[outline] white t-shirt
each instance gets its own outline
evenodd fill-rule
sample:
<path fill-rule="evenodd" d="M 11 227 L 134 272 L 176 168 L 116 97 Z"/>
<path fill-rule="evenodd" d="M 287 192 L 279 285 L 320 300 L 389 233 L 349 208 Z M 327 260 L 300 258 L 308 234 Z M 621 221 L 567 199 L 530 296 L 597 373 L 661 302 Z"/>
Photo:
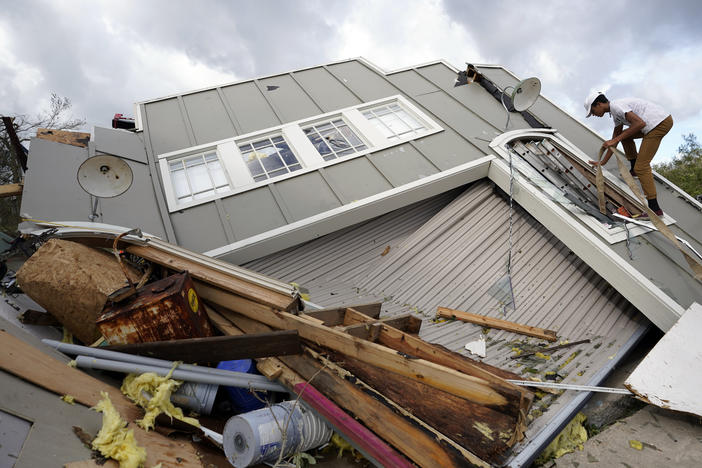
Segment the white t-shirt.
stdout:
<path fill-rule="evenodd" d="M 631 123 L 626 120 L 625 113 L 632 111 L 643 120 L 646 125 L 642 130 L 643 135 L 648 133 L 671 114 L 666 111 L 660 106 L 654 103 L 637 98 L 623 98 L 610 101 L 610 113 L 613 119 L 615 127 L 619 125 L 631 126 Z"/>

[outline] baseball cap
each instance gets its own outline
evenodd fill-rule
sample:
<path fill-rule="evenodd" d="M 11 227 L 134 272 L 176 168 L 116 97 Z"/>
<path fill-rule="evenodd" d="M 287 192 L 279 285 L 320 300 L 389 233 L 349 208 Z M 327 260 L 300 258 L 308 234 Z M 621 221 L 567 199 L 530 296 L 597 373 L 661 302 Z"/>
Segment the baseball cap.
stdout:
<path fill-rule="evenodd" d="M 584 103 L 584 106 L 587 113 L 586 117 L 590 117 L 592 115 L 591 108 L 592 104 L 598 96 L 604 94 L 604 93 L 600 91 L 596 91 L 589 94 L 586 99 Z"/>

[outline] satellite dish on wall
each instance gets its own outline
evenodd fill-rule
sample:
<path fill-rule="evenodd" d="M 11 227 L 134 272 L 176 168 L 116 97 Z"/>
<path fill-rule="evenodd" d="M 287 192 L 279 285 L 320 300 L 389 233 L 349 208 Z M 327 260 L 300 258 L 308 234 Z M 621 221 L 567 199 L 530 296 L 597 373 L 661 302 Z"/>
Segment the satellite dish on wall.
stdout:
<path fill-rule="evenodd" d="M 129 165 L 123 160 L 117 157 L 108 155 L 99 155 L 90 158 L 82 163 L 77 172 L 77 178 L 81 188 L 89 194 L 96 197 L 103 198 L 111 198 L 121 195 L 129 189 L 133 181 L 133 174 Z"/>
<path fill-rule="evenodd" d="M 515 86 L 511 96 L 513 106 L 516 111 L 522 112 L 530 108 L 536 101 L 540 95 L 541 87 L 541 83 L 539 79 L 535 77 L 531 77 L 522 81 Z"/>

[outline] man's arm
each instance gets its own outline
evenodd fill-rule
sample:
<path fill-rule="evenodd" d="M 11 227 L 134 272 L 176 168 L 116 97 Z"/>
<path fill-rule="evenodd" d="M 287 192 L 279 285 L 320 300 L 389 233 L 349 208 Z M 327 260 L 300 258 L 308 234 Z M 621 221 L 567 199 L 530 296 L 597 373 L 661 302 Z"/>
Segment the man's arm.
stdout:
<path fill-rule="evenodd" d="M 626 131 L 621 132 L 621 125 L 619 126 L 620 130 L 617 135 L 615 126 L 615 133 L 612 139 L 604 142 L 602 146 L 606 148 L 615 147 L 619 142 L 632 136 L 640 132 L 646 125 L 644 121 L 636 114 L 632 111 L 630 111 L 625 114 L 626 119 L 630 124 Z"/>
<path fill-rule="evenodd" d="M 598 164 L 605 165 L 611 157 L 614 151 L 608 146 L 606 146 L 607 143 L 613 141 L 624 133 L 628 132 L 629 130 L 628 128 L 626 132 L 623 132 L 623 125 L 622 124 L 615 126 L 613 130 L 612 139 L 605 142 L 602 146 L 607 148 L 607 151 L 599 164 L 598 161 L 590 160 L 588 163 L 596 167 Z"/>

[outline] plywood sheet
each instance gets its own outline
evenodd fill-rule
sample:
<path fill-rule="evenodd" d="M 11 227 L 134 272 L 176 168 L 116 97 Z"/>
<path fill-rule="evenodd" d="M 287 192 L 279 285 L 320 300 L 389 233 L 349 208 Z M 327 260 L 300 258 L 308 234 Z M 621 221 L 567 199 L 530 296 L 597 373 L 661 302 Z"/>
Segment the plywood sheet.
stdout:
<path fill-rule="evenodd" d="M 625 386 L 644 400 L 660 407 L 702 416 L 702 401 L 699 397 L 699 390 L 702 386 L 702 374 L 698 371 L 702 361 L 702 342 L 698 339 L 702 326 L 702 305 L 694 302 L 678 321 L 664 336 L 639 365 L 625 382 Z"/>

